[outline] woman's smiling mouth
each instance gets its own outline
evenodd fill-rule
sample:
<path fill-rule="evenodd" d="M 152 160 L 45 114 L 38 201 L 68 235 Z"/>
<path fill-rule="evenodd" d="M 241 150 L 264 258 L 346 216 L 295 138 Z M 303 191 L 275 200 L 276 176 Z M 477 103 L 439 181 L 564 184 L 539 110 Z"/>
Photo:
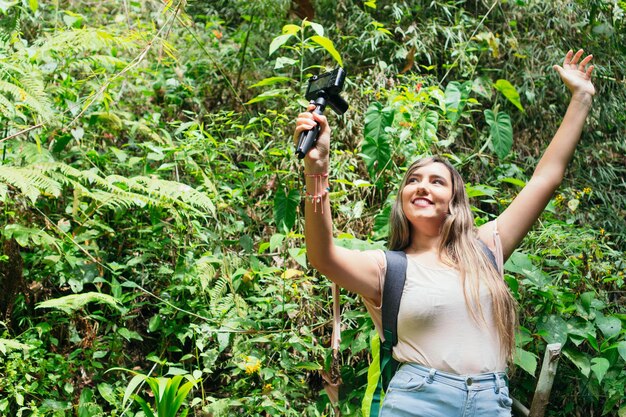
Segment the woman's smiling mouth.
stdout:
<path fill-rule="evenodd" d="M 423 197 L 420 197 L 413 200 L 412 199 L 412 204 L 419 207 L 427 207 L 433 204 L 431 200 L 428 199 Z"/>

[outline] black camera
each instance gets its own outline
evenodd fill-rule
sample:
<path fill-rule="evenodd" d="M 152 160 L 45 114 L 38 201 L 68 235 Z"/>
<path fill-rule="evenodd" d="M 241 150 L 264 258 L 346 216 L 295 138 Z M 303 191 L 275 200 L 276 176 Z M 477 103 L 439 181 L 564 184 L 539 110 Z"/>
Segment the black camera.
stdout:
<path fill-rule="evenodd" d="M 343 68 L 339 67 L 334 70 L 320 75 L 312 76 L 308 81 L 307 91 L 305 97 L 307 100 L 314 101 L 316 107 L 312 112 L 320 114 L 324 112 L 326 105 L 329 105 L 338 114 L 342 114 L 346 112 L 349 106 L 347 102 L 340 96 L 345 80 L 346 74 Z M 319 125 L 310 130 L 301 132 L 296 151 L 298 158 L 302 159 L 315 144 L 319 131 Z"/>

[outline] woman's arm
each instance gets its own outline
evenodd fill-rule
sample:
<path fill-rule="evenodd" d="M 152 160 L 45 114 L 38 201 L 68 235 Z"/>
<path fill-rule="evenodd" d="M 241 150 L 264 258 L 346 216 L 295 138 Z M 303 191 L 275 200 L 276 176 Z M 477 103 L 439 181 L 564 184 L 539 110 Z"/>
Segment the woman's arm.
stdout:
<path fill-rule="evenodd" d="M 313 267 L 343 288 L 357 293 L 376 302 L 380 300 L 380 267 L 375 257 L 370 253 L 347 249 L 336 246 L 333 241 L 333 229 L 329 198 L 326 189 L 328 183 L 330 134 L 331 130 L 325 116 L 308 112 L 300 114 L 297 119 L 294 140 L 296 141 L 302 131 L 310 130 L 314 127 L 316 122 L 320 124 L 320 133 L 316 144 L 304 158 L 304 171 L 306 183 L 305 222 L 305 237 L 308 260 Z"/>
<path fill-rule="evenodd" d="M 570 49 L 565 58 L 562 67 L 557 65 L 553 67 L 558 73 L 572 95 L 567 111 L 560 126 L 540 160 L 530 180 L 509 206 L 497 219 L 499 232 L 501 239 L 504 258 L 506 260 L 516 248 L 545 208 L 553 194 L 562 182 L 566 168 L 572 157 L 576 146 L 580 138 L 583 126 L 590 109 L 595 89 L 591 81 L 591 74 L 594 66 L 589 64 L 592 58 L 591 54 L 581 60 L 583 49 L 574 54 Z M 492 242 L 491 235 L 493 228 L 493 221 L 482 226 L 479 230 L 479 236 L 485 242 Z"/>

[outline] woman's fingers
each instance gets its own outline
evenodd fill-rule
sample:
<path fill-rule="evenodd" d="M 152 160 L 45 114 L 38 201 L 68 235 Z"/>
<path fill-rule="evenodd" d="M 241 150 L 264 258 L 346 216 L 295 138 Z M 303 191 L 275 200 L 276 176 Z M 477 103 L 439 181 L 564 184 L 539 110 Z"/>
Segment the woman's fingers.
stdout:
<path fill-rule="evenodd" d="M 293 137 L 294 144 L 297 146 L 302 132 L 311 130 L 319 125 L 320 129 L 318 133 L 318 141 L 316 148 L 321 149 L 325 148 L 327 154 L 328 145 L 330 138 L 331 129 L 325 116 L 321 114 L 311 112 L 316 108 L 315 104 L 310 103 L 307 109 L 308 111 L 299 114 L 296 120 L 296 125 Z"/>
<path fill-rule="evenodd" d="M 567 53 L 564 59 L 563 63 L 563 67 L 565 67 L 569 64 L 571 60 L 573 55 L 573 51 L 570 49 Z"/>
<path fill-rule="evenodd" d="M 584 49 L 579 49 L 575 54 L 571 60 L 570 63 L 572 65 L 576 65 L 580 59 L 584 51 L 582 50 Z"/>
<path fill-rule="evenodd" d="M 591 55 L 586 56 L 580 63 L 578 67 L 578 68 L 581 72 L 585 72 L 586 70 L 585 68 L 588 63 L 593 59 L 593 55 L 589 54 Z"/>
<path fill-rule="evenodd" d="M 300 135 L 303 131 L 307 131 L 313 129 L 317 123 L 311 118 L 313 117 L 307 118 L 300 118 L 300 116 L 297 120 L 293 138 L 295 144 L 297 145 Z"/>
<path fill-rule="evenodd" d="M 586 56 L 581 60 L 584 53 L 584 49 L 580 49 L 575 53 L 570 49 L 567 53 L 563 62 L 563 68 L 568 68 L 573 69 L 575 68 L 584 73 L 589 77 L 594 66 L 587 67 L 593 58 L 593 55 L 590 54 Z"/>
<path fill-rule="evenodd" d="M 591 78 L 591 75 L 594 68 L 595 68 L 594 65 L 592 65 L 588 68 L 587 68 L 586 72 L 586 76 L 589 78 Z"/>

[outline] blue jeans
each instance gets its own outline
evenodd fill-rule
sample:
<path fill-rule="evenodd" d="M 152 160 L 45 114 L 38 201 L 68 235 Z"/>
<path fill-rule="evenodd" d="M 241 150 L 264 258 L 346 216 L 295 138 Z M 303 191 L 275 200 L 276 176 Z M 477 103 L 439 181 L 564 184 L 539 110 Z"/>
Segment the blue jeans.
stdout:
<path fill-rule="evenodd" d="M 464 376 L 447 373 L 410 363 L 404 363 L 398 370 L 390 382 L 381 410 L 380 417 L 511 417 L 511 411 L 512 401 L 510 397 L 504 373 L 490 373 Z"/>

